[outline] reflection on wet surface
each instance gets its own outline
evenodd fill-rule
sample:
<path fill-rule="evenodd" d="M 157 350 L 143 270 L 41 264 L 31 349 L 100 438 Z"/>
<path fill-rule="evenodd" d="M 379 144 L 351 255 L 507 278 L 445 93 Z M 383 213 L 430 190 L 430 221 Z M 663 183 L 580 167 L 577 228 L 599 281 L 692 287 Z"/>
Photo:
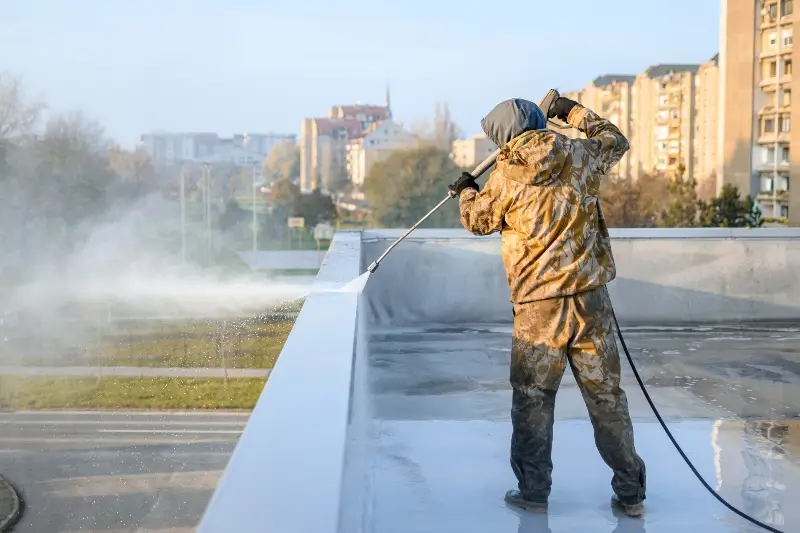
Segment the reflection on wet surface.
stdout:
<path fill-rule="evenodd" d="M 611 474 L 594 448 L 592 429 L 583 402 L 571 376 L 565 376 L 557 399 L 554 450 L 554 485 L 548 515 L 538 516 L 506 508 L 501 497 L 515 482 L 508 463 L 510 391 L 508 381 L 510 327 L 503 325 L 471 328 L 394 329 L 373 331 L 369 346 L 366 402 L 370 419 L 365 440 L 366 500 L 362 529 L 376 533 L 411 531 L 495 531 L 500 532 L 549 531 L 667 532 L 680 528 L 711 533 L 762 531 L 727 510 L 707 492 L 688 469 L 654 419 L 626 364 L 623 382 L 635 421 L 636 445 L 648 465 L 648 497 L 643 521 L 621 516 L 609 507 Z M 800 531 L 800 328 L 758 326 L 747 329 L 713 328 L 626 331 L 626 341 L 653 398 L 674 434 L 705 479 L 732 505 L 783 531 Z"/>

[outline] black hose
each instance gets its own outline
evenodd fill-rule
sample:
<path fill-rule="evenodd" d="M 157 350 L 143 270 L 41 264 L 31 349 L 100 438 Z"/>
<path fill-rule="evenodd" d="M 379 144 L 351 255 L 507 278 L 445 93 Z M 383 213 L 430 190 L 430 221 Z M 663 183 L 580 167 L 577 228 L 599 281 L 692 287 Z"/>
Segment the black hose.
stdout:
<path fill-rule="evenodd" d="M 616 328 L 617 334 L 629 363 L 636 379 L 647 401 L 659 422 L 674 446 L 691 470 L 706 489 L 721 503 L 736 514 L 754 524 L 774 533 L 784 533 L 777 529 L 761 522 L 734 507 L 717 493 L 704 479 L 686 455 L 671 433 L 653 402 L 637 370 L 623 337 L 615 314 L 612 309 L 612 314 Z"/>

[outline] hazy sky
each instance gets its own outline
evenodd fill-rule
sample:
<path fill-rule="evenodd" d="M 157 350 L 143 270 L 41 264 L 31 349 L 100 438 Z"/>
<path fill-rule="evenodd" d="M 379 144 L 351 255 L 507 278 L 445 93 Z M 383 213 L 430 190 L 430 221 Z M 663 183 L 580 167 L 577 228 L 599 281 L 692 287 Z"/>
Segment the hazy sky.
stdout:
<path fill-rule="evenodd" d="M 499 100 L 518 96 L 538 101 L 551 85 L 563 91 L 579 88 L 598 75 L 608 73 L 637 73 L 654 63 L 703 62 L 718 52 L 719 0 L 595 0 L 504 2 L 469 0 L 345 0 L 0 0 L 0 68 L 23 76 L 32 93 L 42 97 L 56 110 L 82 109 L 105 126 L 109 134 L 129 146 L 148 130 L 215 131 L 225 135 L 246 131 L 298 132 L 303 116 L 325 116 L 331 104 L 383 102 L 386 83 L 390 83 L 394 116 L 406 124 L 432 115 L 435 101 L 448 101 L 453 117 L 466 135 L 480 131 L 479 120 Z"/>

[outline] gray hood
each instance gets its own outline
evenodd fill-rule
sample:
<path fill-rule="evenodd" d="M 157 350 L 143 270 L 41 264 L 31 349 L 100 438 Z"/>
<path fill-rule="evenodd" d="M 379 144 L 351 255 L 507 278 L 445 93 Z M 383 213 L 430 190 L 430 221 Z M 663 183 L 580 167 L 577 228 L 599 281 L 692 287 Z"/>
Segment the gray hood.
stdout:
<path fill-rule="evenodd" d="M 503 101 L 498 104 L 482 119 L 481 124 L 483 130 L 486 134 L 498 147 L 502 147 L 519 135 L 526 131 L 546 129 L 546 121 L 543 113 L 537 104 L 527 100 L 516 98 Z"/>

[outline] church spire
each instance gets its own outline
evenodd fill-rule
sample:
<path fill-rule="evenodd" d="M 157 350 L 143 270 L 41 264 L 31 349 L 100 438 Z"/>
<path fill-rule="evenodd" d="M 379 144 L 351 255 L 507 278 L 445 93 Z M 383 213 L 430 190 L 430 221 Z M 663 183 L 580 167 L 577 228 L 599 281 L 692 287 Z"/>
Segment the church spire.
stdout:
<path fill-rule="evenodd" d="M 389 119 L 393 118 L 392 117 L 391 105 L 390 100 L 390 90 L 389 85 L 387 82 L 386 88 L 385 101 L 385 105 L 387 109 L 387 114 Z"/>

